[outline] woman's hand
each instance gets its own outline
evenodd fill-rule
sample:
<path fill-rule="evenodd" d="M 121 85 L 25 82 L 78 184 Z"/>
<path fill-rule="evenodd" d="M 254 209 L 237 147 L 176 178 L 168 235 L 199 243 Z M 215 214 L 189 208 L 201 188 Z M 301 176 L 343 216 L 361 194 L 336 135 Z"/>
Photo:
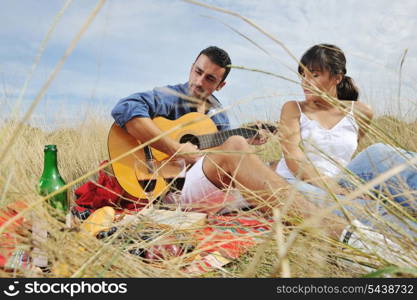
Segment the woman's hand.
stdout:
<path fill-rule="evenodd" d="M 326 176 L 322 176 L 312 179 L 308 180 L 307 182 L 311 184 L 316 186 L 325 191 L 330 192 L 336 195 L 343 195 L 345 196 L 352 192 L 347 189 L 346 189 L 339 185 L 337 181 L 336 182 L 333 178 Z"/>
<path fill-rule="evenodd" d="M 269 137 L 268 131 L 264 129 L 259 129 L 261 130 L 258 130 L 257 134 L 251 138 L 247 139 L 248 144 L 253 145 L 260 145 L 265 144 Z"/>

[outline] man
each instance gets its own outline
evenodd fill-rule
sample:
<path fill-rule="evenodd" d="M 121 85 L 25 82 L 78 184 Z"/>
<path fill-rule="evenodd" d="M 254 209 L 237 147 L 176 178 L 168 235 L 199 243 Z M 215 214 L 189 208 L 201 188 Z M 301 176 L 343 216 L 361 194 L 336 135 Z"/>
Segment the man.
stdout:
<path fill-rule="evenodd" d="M 289 212 L 294 215 L 305 219 L 319 214 L 319 209 L 291 188 L 284 179 L 279 176 L 262 162 L 252 150 L 247 140 L 239 136 L 232 136 L 217 148 L 215 153 L 202 155 L 196 147 L 190 143 L 181 144 L 165 135 L 152 144 L 153 147 L 169 155 L 174 155 L 183 159 L 189 164 L 193 165 L 187 173 L 184 186 L 181 192 L 180 201 L 181 207 L 190 208 L 218 205 L 240 207 L 247 205 L 258 207 L 262 212 L 267 212 L 274 208 L 281 208 L 289 201 Z M 137 93 L 119 101 L 112 112 L 115 122 L 136 139 L 145 142 L 161 135 L 162 131 L 153 123 L 152 119 L 159 116 L 171 119 L 176 119 L 190 112 L 200 112 L 206 114 L 221 107 L 220 102 L 211 94 L 222 89 L 226 84 L 226 79 L 230 71 L 231 60 L 225 51 L 217 47 L 212 46 L 201 51 L 192 65 L 187 83 L 175 85 L 169 87 L 175 94 L 159 89 L 147 92 Z M 367 252 L 379 252 L 368 245 L 358 243 L 359 235 L 347 230 L 348 223 L 343 219 L 329 214 L 319 219 L 320 224 L 330 236 L 350 244 L 354 243 L 358 247 Z M 223 190 L 232 186 L 237 189 L 252 191 L 254 196 L 246 201 L 240 201 L 241 197 L 227 197 Z M 230 125 L 227 115 L 222 112 L 211 117 L 219 130 L 229 129 Z M 370 235 L 381 243 L 386 244 L 384 237 L 368 230 L 356 222 L 354 227 L 363 234 Z M 184 98 L 194 98 L 197 103 L 192 103 Z M 217 207 L 214 211 L 219 211 L 222 207 Z M 211 211 L 211 207 L 206 208 Z"/>
<path fill-rule="evenodd" d="M 153 123 L 152 119 L 159 116 L 171 119 L 176 119 L 189 112 L 198 112 L 205 113 L 221 108 L 221 103 L 211 94 L 225 87 L 225 80 L 230 71 L 231 60 L 228 54 L 223 50 L 217 47 L 209 47 L 201 51 L 192 65 L 187 83 L 168 87 L 173 91 L 196 99 L 198 103 L 192 103 L 183 97 L 173 94 L 161 89 L 155 89 L 150 92 L 134 94 L 121 100 L 112 111 L 112 115 L 119 126 L 126 128 L 127 132 L 135 138 L 141 141 L 147 141 L 162 134 L 161 130 Z M 222 197 L 219 191 L 232 185 L 240 184 L 245 188 L 255 191 L 270 189 L 270 182 L 276 182 L 275 184 L 281 188 L 287 187 L 285 181 L 274 174 L 252 151 L 248 143 L 243 137 L 233 136 L 216 149 L 219 153 L 205 155 L 203 158 L 196 147 L 190 143 L 181 144 L 168 137 L 162 137 L 151 146 L 167 154 L 182 158 L 189 164 L 193 164 L 192 168 L 188 171 L 182 192 L 181 203 L 195 206 L 196 202 Z M 226 113 L 220 112 L 211 117 L 219 130 L 230 129 L 230 124 Z M 254 170 L 262 171 L 266 176 L 257 176 Z M 236 203 L 237 207 L 248 204 L 244 203 Z M 249 142 L 258 143 L 255 139 Z M 232 156 L 230 152 L 238 153 Z M 208 205 L 207 201 L 203 202 Z"/>

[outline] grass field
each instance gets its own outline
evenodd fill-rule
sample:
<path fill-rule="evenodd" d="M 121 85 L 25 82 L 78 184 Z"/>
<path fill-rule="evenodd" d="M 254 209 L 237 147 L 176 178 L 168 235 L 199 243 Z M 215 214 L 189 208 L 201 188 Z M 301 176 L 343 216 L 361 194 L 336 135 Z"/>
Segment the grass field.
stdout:
<path fill-rule="evenodd" d="M 49 235 L 46 243 L 42 246 L 48 254 L 52 272 L 44 273 L 36 269 L 7 271 L 0 270 L 0 277 L 25 276 L 56 277 L 184 277 L 191 276 L 181 271 L 181 266 L 185 265 L 192 252 L 177 261 L 167 261 L 163 268 L 153 266 L 126 252 L 126 245 L 116 240 L 98 240 L 94 237 L 83 235 L 77 230 L 68 230 L 64 225 L 48 215 L 42 200 L 37 194 L 36 186 L 43 167 L 43 146 L 47 144 L 56 144 L 58 148 L 59 167 L 61 174 L 67 183 L 72 183 L 69 189 L 70 200 L 74 201 L 74 189 L 87 181 L 97 179 L 97 175 L 92 175 L 80 180 L 86 174 L 97 169 L 99 163 L 108 158 L 106 141 L 109 124 L 99 120 L 92 120 L 87 124 L 82 124 L 79 128 L 69 129 L 61 128 L 48 133 L 26 125 L 3 164 L 0 175 L 1 199 L 1 208 L 20 200 L 33 207 L 24 213 L 25 225 L 15 232 L 11 231 L 12 227 L 0 227 L 1 233 L 10 233 L 16 246 L 30 253 L 35 241 L 29 231 L 32 218 L 43 218 L 47 224 Z M 275 276 L 312 277 L 353 277 L 363 275 L 363 271 L 350 265 L 344 266 L 336 263 L 336 256 L 363 258 L 363 254 L 341 252 L 341 246 L 326 237 L 316 224 L 302 229 L 290 243 L 288 239 L 298 226 L 276 227 L 283 234 L 279 237 L 274 230 L 257 247 L 253 247 L 247 254 L 229 264 L 221 271 L 209 272 L 201 276 L 216 277 L 266 277 Z M 361 144 L 361 148 L 378 141 L 395 143 L 412 150 L 417 150 L 417 142 L 415 138 L 417 123 L 405 123 L 390 117 L 381 117 L 374 120 L 372 132 Z M 363 212 L 377 223 L 378 230 L 399 243 L 409 252 L 410 256 L 416 258 L 415 239 L 401 231 L 387 230 L 383 222 L 369 212 Z M 277 160 L 280 156 L 279 144 L 274 136 L 268 143 L 258 147 L 259 155 L 266 161 Z M 390 263 L 374 257 L 371 264 L 377 269 L 387 271 L 393 276 L 415 276 L 417 265 L 409 265 L 410 270 L 399 274 L 396 269 L 389 268 Z M 9 139 L 15 127 L 15 123 L 7 123 L 0 128 L 3 149 L 3 142 Z M 285 254 L 279 258 L 277 245 L 284 246 Z M 124 232 L 129 233 L 134 241 L 132 228 L 125 228 Z M 144 228 L 135 228 L 138 232 Z M 393 214 L 400 213 L 394 209 Z M 242 215 L 249 213 L 241 211 Z M 408 218 L 403 215 L 399 218 Z"/>

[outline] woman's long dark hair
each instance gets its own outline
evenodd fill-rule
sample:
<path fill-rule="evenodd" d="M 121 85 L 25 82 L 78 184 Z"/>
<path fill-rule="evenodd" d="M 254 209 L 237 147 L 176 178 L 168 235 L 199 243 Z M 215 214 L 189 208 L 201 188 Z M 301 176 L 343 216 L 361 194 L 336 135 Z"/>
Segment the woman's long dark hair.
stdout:
<path fill-rule="evenodd" d="M 341 81 L 337 86 L 337 98 L 341 100 L 356 101 L 358 100 L 359 92 L 352 78 L 346 75 L 346 59 L 342 50 L 338 46 L 327 44 L 320 44 L 312 47 L 303 54 L 298 69 L 299 74 L 304 74 L 304 67 L 311 71 L 322 71 L 326 70 L 329 71 L 331 76 L 335 76 L 341 74 L 343 77 Z"/>

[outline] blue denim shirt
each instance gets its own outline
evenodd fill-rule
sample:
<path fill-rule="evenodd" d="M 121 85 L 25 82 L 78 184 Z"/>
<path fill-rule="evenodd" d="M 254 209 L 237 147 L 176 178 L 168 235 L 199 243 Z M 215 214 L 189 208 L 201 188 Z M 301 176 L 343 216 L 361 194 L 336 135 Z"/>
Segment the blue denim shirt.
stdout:
<path fill-rule="evenodd" d="M 124 127 L 129 120 L 135 117 L 154 118 L 160 116 L 171 120 L 175 120 L 188 113 L 197 111 L 195 107 L 190 106 L 187 100 L 162 90 L 160 88 L 156 88 L 151 91 L 136 93 L 120 100 L 113 109 L 111 113 L 115 121 L 120 127 Z M 221 112 L 210 117 L 216 125 L 219 131 L 223 130 L 230 129 L 230 122 L 225 112 Z M 188 83 L 171 86 L 164 87 L 188 96 Z M 222 107 L 220 102 L 213 96 L 211 95 L 210 100 L 213 106 L 209 112 Z"/>

